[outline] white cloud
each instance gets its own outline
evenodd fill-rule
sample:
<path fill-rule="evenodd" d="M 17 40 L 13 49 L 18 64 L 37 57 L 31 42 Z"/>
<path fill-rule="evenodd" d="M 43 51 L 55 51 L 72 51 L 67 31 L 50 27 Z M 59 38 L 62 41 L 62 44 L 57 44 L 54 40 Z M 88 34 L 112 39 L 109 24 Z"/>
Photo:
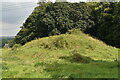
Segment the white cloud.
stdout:
<path fill-rule="evenodd" d="M 18 32 L 20 29 L 19 27 L 23 24 L 27 17 L 31 14 L 33 10 L 36 5 L 36 3 L 35 2 L 31 3 L 33 2 L 21 2 L 23 3 L 19 2 L 3 2 L 2 5 L 2 9 L 4 9 L 0 13 L 3 13 L 2 14 L 1 18 L 2 16 L 2 19 L 0 21 L 0 36 L 15 36 Z"/>
<path fill-rule="evenodd" d="M 33 10 L 33 9 L 36 5 L 35 4 L 39 1 L 37 0 L 2 0 L 2 2 L 5 2 L 2 8 L 3 8 L 2 15 L 3 18 L 2 19 L 0 23 L 0 36 L 15 36 L 20 29 L 20 27 L 19 29 L 20 25 L 22 25 L 22 24 L 25 20 L 31 13 Z M 81 0 L 66 0 L 69 2 L 78 2 Z M 29 3 L 25 3 L 25 5 L 23 4 L 25 2 L 34 2 L 36 3 L 32 3 L 30 6 L 26 6 L 29 5 Z M 55 2 L 55 0 L 51 0 L 49 1 Z M 23 3 L 21 3 L 22 1 Z M 2 27 L 1 25 L 2 23 Z M 10 6 L 11 5 L 13 6 Z"/>
<path fill-rule="evenodd" d="M 38 2 L 42 0 L 40 0 L 2 0 L 2 2 Z M 69 2 L 77 2 L 81 1 L 86 2 L 88 0 L 66 0 Z M 50 0 L 52 2 L 55 2 L 57 0 Z M 48 0 L 46 0 L 46 1 L 50 1 Z"/>
<path fill-rule="evenodd" d="M 16 24 L 10 23 L 0 22 L 0 24 L 3 26 L 0 26 L 0 31 L 1 29 L 0 34 L 0 36 L 15 36 L 17 34 L 15 33 L 19 33 L 17 32 L 21 29 L 19 28 L 21 24 Z"/>
<path fill-rule="evenodd" d="M 2 0 L 2 2 L 38 2 L 38 0 Z"/>

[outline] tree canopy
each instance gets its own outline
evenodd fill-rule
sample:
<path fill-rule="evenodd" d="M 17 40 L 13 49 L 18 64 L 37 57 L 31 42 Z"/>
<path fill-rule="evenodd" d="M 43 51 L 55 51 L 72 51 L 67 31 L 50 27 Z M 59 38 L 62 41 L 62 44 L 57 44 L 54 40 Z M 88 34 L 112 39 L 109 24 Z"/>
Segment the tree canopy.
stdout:
<path fill-rule="evenodd" d="M 75 3 L 59 2 L 53 3 L 47 2 L 49 3 L 39 3 L 39 6 L 35 8 L 35 9 L 32 14 L 28 17 L 26 21 L 23 25 L 22 27 L 21 25 L 21 29 L 15 38 L 15 43 L 20 44 L 25 44 L 25 43 L 34 39 L 44 37 L 53 35 L 57 35 L 65 33 L 69 30 L 74 28 L 78 28 L 82 30 L 83 31 L 87 28 L 92 26 L 95 23 L 92 20 L 92 16 L 90 14 L 90 9 L 87 5 L 86 3 Z"/>
<path fill-rule="evenodd" d="M 95 3 L 97 2 L 86 3 L 82 2 L 78 3 L 58 2 L 53 3 L 49 2 L 38 2 L 39 6 L 36 7 L 32 13 L 27 19 L 16 36 L 13 42 L 15 44 L 20 44 L 24 45 L 25 43 L 35 39 L 49 36 L 63 34 L 74 28 L 77 28 L 84 32 L 88 33 L 93 36 L 103 41 L 108 44 L 116 47 L 120 47 L 120 3 L 116 2 L 101 2 Z"/>
<path fill-rule="evenodd" d="M 93 12 L 93 14 L 95 25 L 91 27 L 91 28 L 86 31 L 88 33 L 107 43 L 108 45 L 117 46 L 115 47 L 120 47 L 120 3 L 114 2 L 100 2 L 102 3 L 98 3 L 94 9 Z"/>

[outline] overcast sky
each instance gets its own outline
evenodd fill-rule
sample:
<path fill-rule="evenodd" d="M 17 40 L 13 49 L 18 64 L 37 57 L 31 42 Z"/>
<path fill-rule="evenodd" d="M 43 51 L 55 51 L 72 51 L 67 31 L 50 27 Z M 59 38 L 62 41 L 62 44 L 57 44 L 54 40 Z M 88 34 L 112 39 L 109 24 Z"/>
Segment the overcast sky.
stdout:
<path fill-rule="evenodd" d="M 0 14 L 2 14 L 2 18 L 0 20 L 0 30 L 3 30 L 1 31 L 0 32 L 0 36 L 14 36 L 19 32 L 20 28 L 20 27 L 24 22 L 27 18 L 32 12 L 37 5 L 38 0 L 2 0 L 2 2 L 0 2 L 0 6 L 1 4 L 3 5 L 1 6 L 0 7 Z M 80 0 L 68 0 L 66 1 L 73 2 L 77 2 Z M 56 0 L 49 0 L 53 2 Z"/>
<path fill-rule="evenodd" d="M 2 30 L 2 35 L 0 32 L 0 36 L 15 36 L 18 32 L 20 29 L 20 27 L 29 15 L 31 14 L 37 3 L 38 2 L 2 2 L 2 11 L 0 11 L 2 15 L 2 19 L 0 20 L 0 24 L 2 24 L 2 26 L 0 26 L 0 30 Z"/>

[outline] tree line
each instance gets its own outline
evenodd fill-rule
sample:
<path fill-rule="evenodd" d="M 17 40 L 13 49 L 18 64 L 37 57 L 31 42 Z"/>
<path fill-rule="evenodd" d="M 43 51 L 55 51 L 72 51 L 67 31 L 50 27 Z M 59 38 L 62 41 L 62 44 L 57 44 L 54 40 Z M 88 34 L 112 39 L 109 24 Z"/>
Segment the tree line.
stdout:
<path fill-rule="evenodd" d="M 36 7 L 32 13 L 23 24 L 23 26 L 21 26 L 21 29 L 15 37 L 14 40 L 9 41 L 8 43 L 12 46 L 15 44 L 20 44 L 24 45 L 25 43 L 35 39 L 49 36 L 63 34 L 67 32 L 71 29 L 76 28 L 97 38 L 101 40 L 102 40 L 108 44 L 113 46 L 120 47 L 120 7 L 120 3 L 114 2 L 108 2 L 90 3 L 86 3 L 82 2 L 78 3 L 58 2 L 52 3 L 50 2 L 46 3 L 42 2 L 38 2 L 39 6 Z"/>

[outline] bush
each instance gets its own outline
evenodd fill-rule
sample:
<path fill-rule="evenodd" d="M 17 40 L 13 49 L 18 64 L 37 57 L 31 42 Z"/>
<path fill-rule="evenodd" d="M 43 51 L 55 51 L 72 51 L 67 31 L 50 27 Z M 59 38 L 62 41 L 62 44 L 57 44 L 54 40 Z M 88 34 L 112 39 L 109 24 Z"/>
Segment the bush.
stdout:
<path fill-rule="evenodd" d="M 61 36 L 57 38 L 53 41 L 53 45 L 57 48 L 67 48 L 68 46 L 68 42 L 64 39 L 65 38 Z"/>

